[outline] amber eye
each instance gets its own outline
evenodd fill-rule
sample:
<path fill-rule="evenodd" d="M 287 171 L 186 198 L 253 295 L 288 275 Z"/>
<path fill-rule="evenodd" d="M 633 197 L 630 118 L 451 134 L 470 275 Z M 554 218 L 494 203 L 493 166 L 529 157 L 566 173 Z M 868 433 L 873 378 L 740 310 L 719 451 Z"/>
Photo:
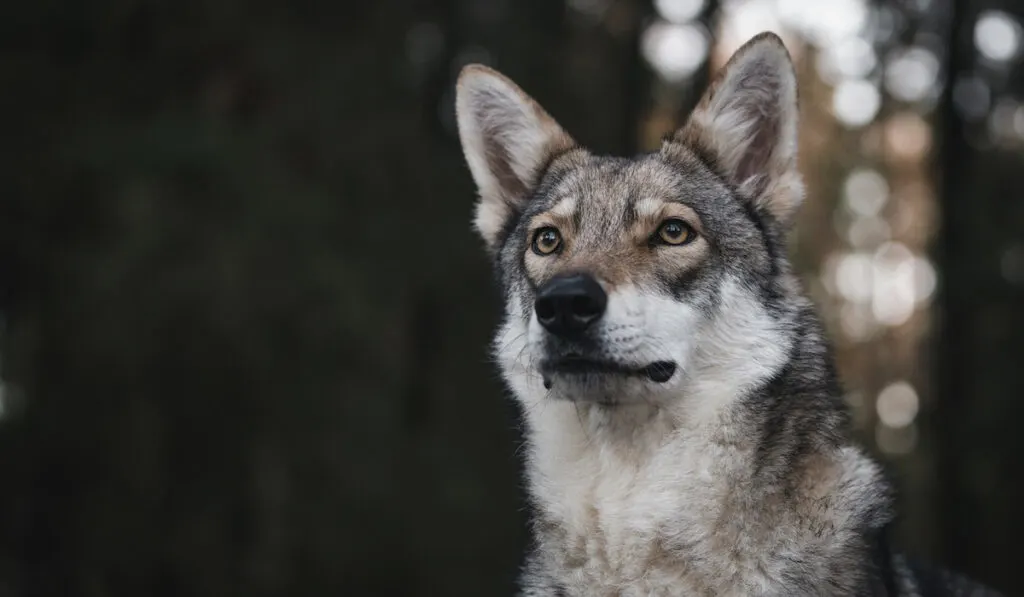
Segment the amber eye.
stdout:
<path fill-rule="evenodd" d="M 562 239 L 558 230 L 552 227 L 544 227 L 537 230 L 534 235 L 532 243 L 532 250 L 537 254 L 543 256 L 553 254 L 561 247 Z"/>
<path fill-rule="evenodd" d="M 669 219 L 662 223 L 657 232 L 657 239 L 661 242 L 670 245 L 682 245 L 691 241 L 695 235 L 691 227 L 683 221 L 679 219 Z"/>

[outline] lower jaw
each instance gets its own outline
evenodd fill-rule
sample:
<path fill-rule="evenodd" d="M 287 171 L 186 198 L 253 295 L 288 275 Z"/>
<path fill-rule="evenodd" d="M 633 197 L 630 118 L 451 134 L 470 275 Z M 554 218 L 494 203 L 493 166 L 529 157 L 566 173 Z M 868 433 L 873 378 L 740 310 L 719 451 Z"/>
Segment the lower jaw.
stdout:
<path fill-rule="evenodd" d="M 642 368 L 631 370 L 587 371 L 569 367 L 567 371 L 550 371 L 543 374 L 544 387 L 549 390 L 554 387 L 556 378 L 565 379 L 570 383 L 580 386 L 592 388 L 599 388 L 606 387 L 610 390 L 619 385 L 633 381 L 655 385 L 665 384 L 675 376 L 677 369 L 676 363 L 665 361 L 659 361 Z"/>
<path fill-rule="evenodd" d="M 576 358 L 564 358 L 542 364 L 541 370 L 545 380 L 545 386 L 556 375 L 571 377 L 587 377 L 615 379 L 630 379 L 643 381 L 655 384 L 661 384 L 666 383 L 674 377 L 678 368 L 672 360 L 656 360 L 648 366 L 633 368 L 616 364 L 602 364 L 598 361 L 592 361 Z"/>
<path fill-rule="evenodd" d="M 644 405 L 655 406 L 665 398 L 658 395 L 659 386 L 648 381 L 635 378 L 618 377 L 611 379 L 587 376 L 556 376 L 545 379 L 546 397 L 553 400 L 569 402 L 579 405 L 591 405 L 605 407 L 620 407 Z"/>

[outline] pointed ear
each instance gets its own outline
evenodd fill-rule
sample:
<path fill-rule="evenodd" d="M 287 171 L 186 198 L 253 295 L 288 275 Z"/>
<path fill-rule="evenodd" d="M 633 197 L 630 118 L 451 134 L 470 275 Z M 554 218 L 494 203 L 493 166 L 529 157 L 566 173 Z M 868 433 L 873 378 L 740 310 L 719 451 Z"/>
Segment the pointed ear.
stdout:
<path fill-rule="evenodd" d="M 463 68 L 458 80 L 456 94 L 456 111 L 459 134 L 464 154 L 479 194 L 474 225 L 490 250 L 494 250 L 509 222 L 521 212 L 535 186 L 542 171 L 554 156 L 575 146 L 575 142 L 538 104 L 510 80 L 492 69 L 479 65 L 470 65 Z"/>
<path fill-rule="evenodd" d="M 796 75 L 789 53 L 777 35 L 766 31 L 754 37 L 736 51 L 714 80 L 687 122 L 673 137 L 704 155 L 758 210 L 765 211 L 787 226 L 803 197 L 803 183 L 796 164 L 797 150 L 798 101 Z"/>

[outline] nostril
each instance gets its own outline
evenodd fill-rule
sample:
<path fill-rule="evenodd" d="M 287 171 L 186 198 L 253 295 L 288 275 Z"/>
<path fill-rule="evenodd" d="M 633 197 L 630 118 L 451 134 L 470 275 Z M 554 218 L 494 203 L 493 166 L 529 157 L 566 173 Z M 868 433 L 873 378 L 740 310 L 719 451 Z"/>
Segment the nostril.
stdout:
<path fill-rule="evenodd" d="M 555 301 L 548 298 L 543 298 L 535 301 L 535 309 L 538 319 L 542 321 L 550 321 L 554 319 L 556 315 Z"/>
<path fill-rule="evenodd" d="M 581 295 L 573 298 L 571 302 L 571 311 L 574 316 L 582 318 L 591 318 L 600 315 L 601 311 L 595 300 L 590 295 Z"/>

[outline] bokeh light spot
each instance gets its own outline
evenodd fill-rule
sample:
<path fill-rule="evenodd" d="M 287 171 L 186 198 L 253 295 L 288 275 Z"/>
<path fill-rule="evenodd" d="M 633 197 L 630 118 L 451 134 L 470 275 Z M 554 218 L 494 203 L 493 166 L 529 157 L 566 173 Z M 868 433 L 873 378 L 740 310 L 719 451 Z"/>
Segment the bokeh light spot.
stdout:
<path fill-rule="evenodd" d="M 707 33 L 701 26 L 694 24 L 673 24 L 661 21 L 654 23 L 644 32 L 642 40 L 642 51 L 646 59 L 663 79 L 672 82 L 682 81 L 692 75 L 704 63 L 709 51 L 709 41 Z"/>
<path fill-rule="evenodd" d="M 879 393 L 876 403 L 876 410 L 880 421 L 885 425 L 891 428 L 901 428 L 909 426 L 916 418 L 919 408 L 919 399 L 917 393 L 911 384 L 901 380 L 888 385 Z"/>
<path fill-rule="evenodd" d="M 689 22 L 698 16 L 704 8 L 706 3 L 705 0 L 655 0 L 654 4 L 656 10 L 661 17 L 670 22 L 681 24 Z"/>
<path fill-rule="evenodd" d="M 938 77 L 940 66 L 937 57 L 929 50 L 922 48 L 908 48 L 894 53 L 887 62 L 885 77 L 885 87 L 897 99 L 908 102 L 917 102 L 925 99 L 938 90 Z"/>
<path fill-rule="evenodd" d="M 872 279 L 871 258 L 865 253 L 848 253 L 839 258 L 836 268 L 836 282 L 835 286 L 840 295 L 848 301 L 855 302 L 868 301 L 872 295 Z"/>
<path fill-rule="evenodd" d="M 889 195 L 889 187 L 885 178 L 877 171 L 870 169 L 858 169 L 850 173 L 844 183 L 843 192 L 847 207 L 854 214 L 865 217 L 877 215 L 885 205 Z"/>
<path fill-rule="evenodd" d="M 833 91 L 833 113 L 840 122 L 850 128 L 860 128 L 872 121 L 880 108 L 881 98 L 879 91 L 873 84 L 865 80 L 846 80 L 838 84 Z"/>
<path fill-rule="evenodd" d="M 974 43 L 980 53 L 990 60 L 998 62 L 1005 62 L 1015 57 L 1019 51 L 1021 38 L 1021 27 L 1012 16 L 1004 12 L 995 10 L 982 12 L 975 24 L 974 31 Z"/>
<path fill-rule="evenodd" d="M 931 146 L 932 136 L 930 127 L 919 114 L 908 111 L 896 114 L 889 118 L 885 125 L 885 137 L 886 145 L 898 158 L 918 160 L 922 159 Z"/>
<path fill-rule="evenodd" d="M 899 326 L 906 322 L 913 313 L 916 302 L 915 256 L 903 243 L 889 241 L 878 247 L 872 260 L 872 311 L 874 316 L 880 323 L 890 326 Z"/>
<path fill-rule="evenodd" d="M 844 79 L 857 79 L 866 77 L 871 73 L 877 64 L 877 57 L 871 44 L 865 39 L 858 37 L 851 37 L 837 43 L 825 46 L 818 55 L 817 68 L 819 75 L 828 82 L 835 84 Z"/>

